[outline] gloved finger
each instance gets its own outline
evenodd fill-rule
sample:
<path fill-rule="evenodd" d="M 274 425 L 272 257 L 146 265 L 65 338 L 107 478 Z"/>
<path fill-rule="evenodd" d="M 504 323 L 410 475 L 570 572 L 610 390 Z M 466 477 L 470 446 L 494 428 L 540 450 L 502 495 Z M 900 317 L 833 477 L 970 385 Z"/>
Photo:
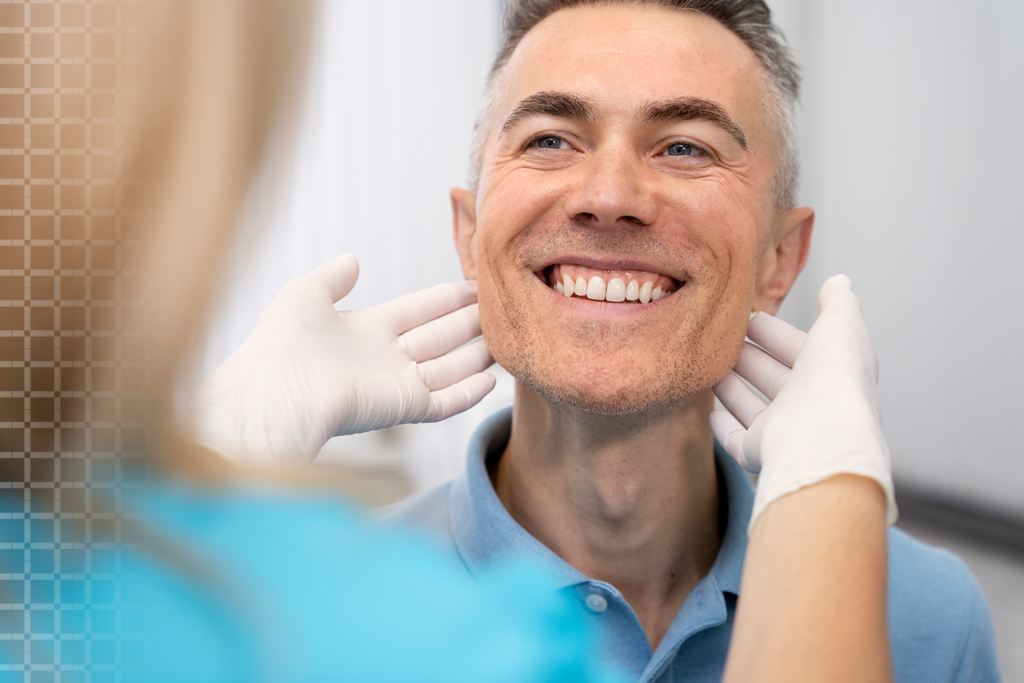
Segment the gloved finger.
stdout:
<path fill-rule="evenodd" d="M 732 413 L 745 428 L 749 428 L 758 414 L 767 408 L 768 404 L 743 382 L 735 372 L 731 372 L 720 383 L 713 388 L 714 393 L 730 413 Z"/>
<path fill-rule="evenodd" d="M 480 402 L 494 387 L 496 383 L 495 377 L 487 373 L 479 373 L 470 376 L 459 382 L 430 394 L 430 405 L 427 413 L 422 422 L 436 422 L 465 411 Z"/>
<path fill-rule="evenodd" d="M 357 281 L 359 270 L 359 265 L 354 255 L 350 254 L 342 254 L 342 255 L 320 266 L 312 271 L 306 276 L 322 283 L 327 289 L 330 294 L 332 302 L 336 303 L 349 294 Z"/>
<path fill-rule="evenodd" d="M 823 283 L 818 293 L 818 312 L 823 313 L 825 308 L 827 308 L 829 303 L 838 300 L 848 300 L 851 295 L 855 301 L 857 297 L 853 292 L 853 282 L 848 275 L 838 274 L 840 275 L 834 275 Z"/>
<path fill-rule="evenodd" d="M 863 315 L 859 300 L 853 292 L 851 280 L 846 275 L 836 275 L 825 281 L 820 290 L 818 298 L 819 320 L 826 318 L 832 320 L 843 319 L 844 326 L 854 324 L 863 329 L 865 333 Z"/>
<path fill-rule="evenodd" d="M 847 359 L 858 358 L 877 383 L 878 376 L 878 359 L 864 320 L 862 308 L 858 299 L 852 290 L 852 283 L 846 275 L 838 275 L 826 280 L 819 293 L 818 301 L 820 315 L 812 328 L 819 350 L 826 342 L 832 346 L 832 353 L 838 353 L 841 348 L 852 355 Z"/>
<path fill-rule="evenodd" d="M 442 284 L 417 292 L 403 296 L 373 308 L 391 322 L 394 333 L 399 335 L 425 323 L 475 302 L 477 297 L 477 284 L 472 281 L 462 281 Z"/>
<path fill-rule="evenodd" d="M 411 359 L 417 362 L 421 362 L 436 358 L 462 345 L 481 334 L 478 305 L 474 303 L 454 311 L 410 330 L 400 337 Z"/>
<path fill-rule="evenodd" d="M 460 381 L 471 375 L 482 372 L 494 362 L 483 338 L 456 349 L 438 358 L 417 364 L 417 368 L 424 383 L 430 392 L 442 389 Z"/>
<path fill-rule="evenodd" d="M 747 332 L 747 337 L 776 358 L 790 367 L 794 364 L 806 339 L 807 334 L 782 320 L 764 312 L 760 312 L 749 321 Z"/>
<path fill-rule="evenodd" d="M 724 410 L 716 410 L 711 413 L 709 420 L 716 439 L 725 449 L 745 470 L 755 473 L 760 470 L 759 464 L 753 466 L 746 458 L 743 449 L 743 443 L 746 431 L 733 415 Z"/>
<path fill-rule="evenodd" d="M 770 400 L 774 400 L 788 380 L 792 369 L 756 346 L 748 342 L 744 342 L 739 358 L 733 371 L 752 385 Z"/>
<path fill-rule="evenodd" d="M 863 315 L 859 301 L 852 289 L 852 282 L 847 275 L 837 275 L 825 280 L 819 292 L 818 301 L 819 313 L 824 314 L 828 311 L 837 308 L 846 312 L 856 312 L 857 317 L 862 319 Z"/>

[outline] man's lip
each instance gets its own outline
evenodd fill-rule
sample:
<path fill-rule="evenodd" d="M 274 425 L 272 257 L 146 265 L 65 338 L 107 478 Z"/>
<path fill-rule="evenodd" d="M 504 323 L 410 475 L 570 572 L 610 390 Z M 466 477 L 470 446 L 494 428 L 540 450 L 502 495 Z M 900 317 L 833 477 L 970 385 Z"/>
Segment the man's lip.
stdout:
<path fill-rule="evenodd" d="M 589 268 L 612 271 L 619 270 L 631 270 L 644 271 L 664 275 L 677 281 L 682 282 L 688 279 L 684 273 L 673 274 L 667 271 L 661 266 L 632 258 L 572 255 L 550 258 L 532 272 L 542 277 L 545 270 L 555 265 L 564 264 L 576 265 Z"/>

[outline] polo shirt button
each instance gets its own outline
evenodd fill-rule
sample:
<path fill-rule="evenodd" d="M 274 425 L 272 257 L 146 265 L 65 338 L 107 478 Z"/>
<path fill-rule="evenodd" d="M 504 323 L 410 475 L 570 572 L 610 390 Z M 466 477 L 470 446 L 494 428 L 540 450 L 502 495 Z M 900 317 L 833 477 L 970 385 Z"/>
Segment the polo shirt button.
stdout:
<path fill-rule="evenodd" d="M 599 613 L 605 612 L 608 606 L 607 600 L 603 596 L 596 594 L 589 594 L 585 600 L 586 606 L 594 612 Z"/>

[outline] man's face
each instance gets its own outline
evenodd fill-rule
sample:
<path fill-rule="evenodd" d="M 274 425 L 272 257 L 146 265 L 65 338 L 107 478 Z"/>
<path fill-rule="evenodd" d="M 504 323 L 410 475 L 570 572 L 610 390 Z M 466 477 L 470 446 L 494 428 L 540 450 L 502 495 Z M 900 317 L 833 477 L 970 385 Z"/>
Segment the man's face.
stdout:
<path fill-rule="evenodd" d="M 779 152 L 765 107 L 771 96 L 763 68 L 742 41 L 718 23 L 699 14 L 652 7 L 603 6 L 560 10 L 533 29 L 518 46 L 501 76 L 498 107 L 485 144 L 478 194 L 455 191 L 456 235 L 466 276 L 478 280 L 481 323 L 491 353 L 510 373 L 548 398 L 592 411 L 618 414 L 674 403 L 722 380 L 736 360 L 751 309 L 776 310 L 804 259 L 811 215 L 777 211 L 771 190 Z M 800 263 L 780 278 L 780 257 L 787 235 Z M 806 224 L 794 242 L 792 226 Z M 566 297 L 582 283 L 585 294 Z M 648 300 L 648 293 L 660 290 L 662 298 Z"/>

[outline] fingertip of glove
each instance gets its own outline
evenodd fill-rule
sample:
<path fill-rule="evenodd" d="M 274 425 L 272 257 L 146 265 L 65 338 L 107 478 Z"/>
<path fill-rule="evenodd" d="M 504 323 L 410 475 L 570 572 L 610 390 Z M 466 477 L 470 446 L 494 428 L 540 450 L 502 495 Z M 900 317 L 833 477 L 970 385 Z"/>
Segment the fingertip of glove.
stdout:
<path fill-rule="evenodd" d="M 332 280 L 338 277 L 343 277 L 346 281 L 350 279 L 354 282 L 358 278 L 359 272 L 359 264 L 357 259 L 352 253 L 346 253 L 338 256 L 322 265 L 311 273 L 326 277 Z"/>
<path fill-rule="evenodd" d="M 314 282 L 319 288 L 324 288 L 333 302 L 337 302 L 349 294 L 358 279 L 359 273 L 359 263 L 354 255 L 347 253 L 339 256 L 327 262 L 304 276 L 297 278 L 292 282 L 302 282 L 307 287 Z"/>
<path fill-rule="evenodd" d="M 819 312 L 823 313 L 825 309 L 834 303 L 842 301 L 859 306 L 859 300 L 853 290 L 851 279 L 845 275 L 836 275 L 825 281 L 820 289 L 818 299 L 818 304 Z"/>
<path fill-rule="evenodd" d="M 358 272 L 359 265 L 358 260 L 354 254 L 348 253 L 344 253 L 335 258 L 335 262 L 348 268 L 355 268 Z"/>
<path fill-rule="evenodd" d="M 480 400 L 494 389 L 497 383 L 497 379 L 493 374 L 485 372 L 481 372 L 470 376 L 458 383 L 463 386 L 469 396 L 474 398 L 472 405 Z"/>
<path fill-rule="evenodd" d="M 447 288 L 453 291 L 477 292 L 477 282 L 470 280 L 456 280 L 446 283 L 442 283 L 439 287 Z"/>
<path fill-rule="evenodd" d="M 850 277 L 844 274 L 838 274 L 827 279 L 823 285 L 823 289 L 826 287 L 834 287 L 844 289 L 853 293 L 852 281 Z"/>
<path fill-rule="evenodd" d="M 472 280 L 466 280 L 462 282 L 463 288 L 467 295 L 472 297 L 473 300 L 476 301 L 478 297 L 478 289 L 477 282 Z"/>
<path fill-rule="evenodd" d="M 713 410 L 709 416 L 709 423 L 715 437 L 724 448 L 734 433 L 745 431 L 743 427 L 738 421 L 727 409 L 722 408 Z"/>
<path fill-rule="evenodd" d="M 475 281 L 467 280 L 462 280 L 443 284 L 441 287 L 446 287 L 450 296 L 454 296 L 457 300 L 465 303 L 460 303 L 459 306 L 469 305 L 477 301 L 477 285 Z"/>

